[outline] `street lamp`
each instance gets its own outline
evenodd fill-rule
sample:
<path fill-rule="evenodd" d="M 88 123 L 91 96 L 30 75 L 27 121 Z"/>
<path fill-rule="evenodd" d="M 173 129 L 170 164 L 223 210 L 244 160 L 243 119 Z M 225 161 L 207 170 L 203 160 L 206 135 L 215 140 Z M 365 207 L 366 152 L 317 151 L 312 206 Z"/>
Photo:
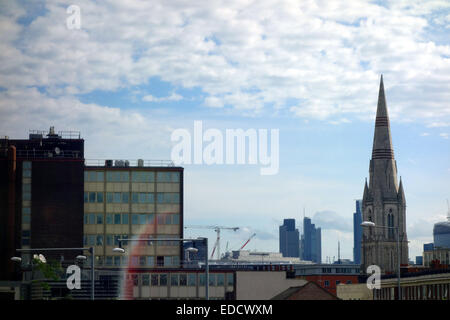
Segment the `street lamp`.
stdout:
<path fill-rule="evenodd" d="M 186 249 L 187 255 L 187 261 L 190 262 L 190 253 L 197 253 L 198 251 L 198 249 L 193 247 L 190 247 Z"/>
<path fill-rule="evenodd" d="M 392 229 L 396 230 L 397 236 L 397 282 L 398 300 L 401 300 L 401 296 L 400 275 L 400 250 L 399 231 L 399 227 L 379 226 L 375 225 L 375 223 L 370 221 L 365 221 L 361 223 L 362 228 L 363 227 L 370 227 L 379 228 Z"/>
<path fill-rule="evenodd" d="M 20 262 L 23 260 L 21 259 L 23 258 L 19 257 L 14 256 L 16 257 L 11 257 L 11 261 L 16 262 Z"/>
<path fill-rule="evenodd" d="M 126 239 L 118 239 L 119 245 L 119 247 L 113 248 L 112 251 L 116 253 L 125 253 L 125 251 L 122 247 L 122 241 L 145 241 L 149 242 L 156 241 L 181 241 L 179 242 L 188 241 L 194 241 L 203 240 L 205 243 L 206 248 L 205 261 L 205 299 L 209 301 L 209 273 L 208 250 L 208 238 L 204 237 L 206 238 L 189 239 L 185 238 L 165 238 L 161 239 L 155 238 L 148 238 Z M 194 248 L 189 248 L 186 250 L 193 249 L 194 249 L 198 251 L 198 249 Z"/>
<path fill-rule="evenodd" d="M 125 250 L 123 248 L 119 247 L 115 248 L 112 250 L 112 251 L 116 253 L 125 253 Z"/>
<path fill-rule="evenodd" d="M 22 252 L 27 253 L 38 252 L 65 251 L 87 251 L 90 253 L 91 257 L 91 300 L 94 300 L 95 296 L 95 271 L 94 267 L 95 257 L 95 252 L 94 247 L 90 247 L 86 248 L 44 248 L 22 249 L 16 249 L 17 252 Z M 23 260 L 19 257 L 12 257 L 11 260 L 17 262 L 19 262 Z M 87 259 L 87 257 L 83 255 L 79 255 L 75 258 L 82 260 Z"/>

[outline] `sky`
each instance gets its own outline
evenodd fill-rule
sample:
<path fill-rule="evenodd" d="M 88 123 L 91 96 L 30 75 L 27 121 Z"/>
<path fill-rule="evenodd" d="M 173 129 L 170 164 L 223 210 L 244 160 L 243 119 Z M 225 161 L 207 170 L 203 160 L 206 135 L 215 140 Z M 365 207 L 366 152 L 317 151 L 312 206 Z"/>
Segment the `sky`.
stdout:
<path fill-rule="evenodd" d="M 279 129 L 279 169 L 276 175 L 260 175 L 260 164 L 197 164 L 185 165 L 184 225 L 219 225 L 242 228 L 236 232 L 223 230 L 221 248 L 237 249 L 255 232 L 256 236 L 246 247 L 251 250 L 278 251 L 278 228 L 284 218 L 296 218 L 300 229 L 304 213 L 322 230 L 322 260 L 337 258 L 337 242 L 341 243 L 341 258 L 353 259 L 353 215 L 356 199 L 362 198 L 364 181 L 368 174 L 380 75 L 383 75 L 396 162 L 405 188 L 410 259 L 422 254 L 423 243 L 431 242 L 434 222 L 445 220 L 450 187 L 450 1 L 283 1 L 261 0 L 219 1 L 139 0 L 12 1 L 0 0 L 0 135 L 25 139 L 30 129 L 77 130 L 85 138 L 85 159 L 170 159 L 175 142 L 170 139 L 174 130 L 181 128 L 193 133 L 195 121 L 202 121 L 204 130 L 251 129 Z M 215 231 L 204 229 L 185 229 L 185 236 L 207 236 L 215 243 Z M 74 19 L 71 4 L 79 8 L 79 20 Z"/>

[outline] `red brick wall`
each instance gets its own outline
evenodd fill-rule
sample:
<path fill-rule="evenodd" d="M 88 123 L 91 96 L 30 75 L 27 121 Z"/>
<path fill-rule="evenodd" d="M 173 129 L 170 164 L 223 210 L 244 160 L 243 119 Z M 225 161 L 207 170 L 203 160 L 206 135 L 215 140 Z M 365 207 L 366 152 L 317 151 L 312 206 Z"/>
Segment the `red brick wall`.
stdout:
<path fill-rule="evenodd" d="M 305 279 L 309 281 L 314 282 L 334 295 L 336 295 L 336 281 L 340 281 L 340 283 L 347 283 L 347 281 L 351 281 L 352 284 L 357 283 L 358 283 L 358 276 L 354 275 L 310 275 L 312 276 L 308 276 L 302 277 Z M 327 288 L 325 285 L 325 281 L 329 281 L 329 285 Z"/>

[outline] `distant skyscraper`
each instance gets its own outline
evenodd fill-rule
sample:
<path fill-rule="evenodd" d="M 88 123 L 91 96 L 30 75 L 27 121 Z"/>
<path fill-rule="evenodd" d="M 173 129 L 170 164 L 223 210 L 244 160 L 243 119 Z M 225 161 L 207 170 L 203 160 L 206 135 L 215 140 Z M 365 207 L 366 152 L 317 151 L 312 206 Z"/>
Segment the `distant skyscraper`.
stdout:
<path fill-rule="evenodd" d="M 365 182 L 362 205 L 363 220 L 373 222 L 377 226 L 389 227 L 389 229 L 383 228 L 364 228 L 362 242 L 362 270 L 366 270 L 369 265 L 378 265 L 384 273 L 395 272 L 399 261 L 404 265 L 408 264 L 408 243 L 406 231 L 406 203 L 402 180 L 398 183 L 397 174 L 397 165 L 395 161 L 388 114 L 383 82 L 383 78 L 381 75 L 375 126 L 372 154 L 370 162 L 370 178 L 369 183 Z M 397 253 L 397 231 L 400 239 L 400 258 Z"/>
<path fill-rule="evenodd" d="M 302 248 L 302 259 L 308 261 L 312 261 L 317 263 L 321 263 L 321 228 L 316 228 L 314 224 L 311 223 L 311 219 L 305 216 L 303 223 Z"/>
<path fill-rule="evenodd" d="M 299 257 L 300 244 L 299 243 L 299 231 L 295 227 L 295 219 L 284 219 L 283 225 L 279 227 L 279 239 L 280 253 L 282 253 L 283 257 Z"/>
<path fill-rule="evenodd" d="M 362 201 L 360 200 L 356 200 L 356 211 L 353 215 L 353 226 L 354 240 L 353 255 L 353 259 L 355 264 L 360 264 L 361 262 L 361 249 L 362 229 L 362 225 L 361 227 L 362 219 L 362 210 L 361 212 L 362 205 Z"/>

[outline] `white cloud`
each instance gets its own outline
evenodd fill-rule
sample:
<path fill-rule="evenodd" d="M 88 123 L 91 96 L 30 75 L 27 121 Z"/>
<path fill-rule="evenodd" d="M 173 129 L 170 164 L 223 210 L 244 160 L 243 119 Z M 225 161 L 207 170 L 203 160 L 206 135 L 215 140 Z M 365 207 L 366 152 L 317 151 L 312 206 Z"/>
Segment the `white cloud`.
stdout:
<path fill-rule="evenodd" d="M 174 101 L 179 101 L 183 99 L 183 98 L 181 95 L 174 93 L 173 92 L 170 96 L 157 98 L 152 95 L 147 95 L 142 98 L 143 101 L 150 102 L 155 102 Z"/>
<path fill-rule="evenodd" d="M 175 1 L 126 1 L 113 0 L 106 2 L 78 1 L 82 16 L 81 30 L 68 30 L 65 26 L 67 2 L 55 0 L 46 2 L 46 12 L 26 26 L 17 23 L 17 18 L 25 15 L 25 10 L 14 4 L 3 4 L 0 21 L 2 40 L 0 47 L 0 86 L 9 89 L 31 86 L 45 87 L 48 95 L 61 96 L 103 90 L 110 91 L 144 84 L 152 77 L 157 77 L 178 87 L 199 87 L 207 95 L 202 105 L 218 108 L 228 107 L 243 115 L 260 114 L 268 108 L 287 108 L 294 116 L 326 120 L 349 119 L 351 114 L 364 118 L 374 114 L 379 74 L 384 73 L 388 101 L 392 118 L 406 121 L 449 122 L 450 115 L 448 83 L 450 79 L 450 47 L 448 43 L 440 44 L 431 41 L 427 29 L 431 19 L 448 19 L 441 12 L 449 3 L 444 1 L 420 2 L 391 2 L 384 7 L 367 1 L 353 1 L 337 3 L 327 1 L 291 2 L 280 3 L 274 0 L 254 1 L 213 1 L 206 4 L 202 1 L 179 2 Z M 177 101 L 182 98 L 174 94 L 164 99 L 145 94 L 144 101 Z M 298 104 L 291 106 L 290 99 L 299 100 Z"/>
<path fill-rule="evenodd" d="M 447 133 L 441 133 L 439 134 L 442 138 L 446 139 L 449 139 L 449 134 Z"/>

